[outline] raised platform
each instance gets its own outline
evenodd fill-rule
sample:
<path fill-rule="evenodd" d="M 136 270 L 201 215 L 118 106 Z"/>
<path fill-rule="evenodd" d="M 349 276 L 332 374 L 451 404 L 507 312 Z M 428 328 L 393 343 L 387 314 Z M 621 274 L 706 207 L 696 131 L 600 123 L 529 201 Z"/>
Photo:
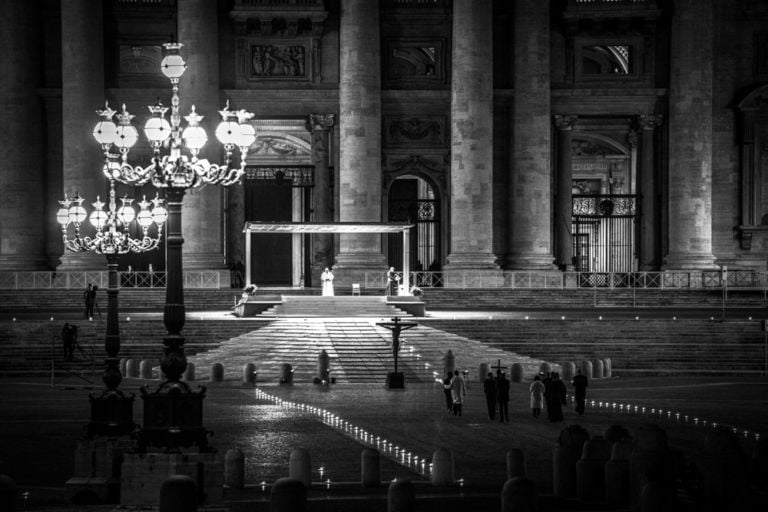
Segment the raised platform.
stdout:
<path fill-rule="evenodd" d="M 239 317 L 253 317 L 261 315 L 272 317 L 373 317 L 412 316 L 423 317 L 425 313 L 425 304 L 418 297 L 406 296 L 374 296 L 370 295 L 352 296 L 283 295 L 253 295 L 243 302 L 238 303 L 234 308 L 234 314 Z"/>

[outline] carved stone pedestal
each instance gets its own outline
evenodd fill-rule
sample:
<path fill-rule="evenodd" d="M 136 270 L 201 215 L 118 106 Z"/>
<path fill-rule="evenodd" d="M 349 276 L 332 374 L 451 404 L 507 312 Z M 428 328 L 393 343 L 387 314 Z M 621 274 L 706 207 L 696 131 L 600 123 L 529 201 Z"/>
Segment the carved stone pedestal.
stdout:
<path fill-rule="evenodd" d="M 75 469 L 73 477 L 66 482 L 66 493 L 68 501 L 76 503 L 118 503 L 120 498 L 121 465 L 125 452 L 135 449 L 135 442 L 125 437 L 107 438 L 103 436 L 79 441 L 75 455 Z"/>

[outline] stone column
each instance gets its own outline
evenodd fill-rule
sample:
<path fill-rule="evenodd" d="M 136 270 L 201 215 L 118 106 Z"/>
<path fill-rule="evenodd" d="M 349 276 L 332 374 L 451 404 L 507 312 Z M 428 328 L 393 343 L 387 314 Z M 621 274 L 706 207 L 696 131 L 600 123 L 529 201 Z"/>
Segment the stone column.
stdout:
<path fill-rule="evenodd" d="M 451 271 L 478 270 L 492 270 L 497 268 L 493 251 L 493 131 L 492 0 L 456 0 L 453 7 L 451 105 L 451 169 L 450 250 L 445 267 L 446 279 L 451 282 Z"/>
<path fill-rule="evenodd" d="M 311 221 L 316 222 L 332 222 L 332 197 L 333 185 L 331 181 L 330 170 L 331 141 L 330 135 L 334 122 L 334 114 L 311 114 L 308 123 L 308 129 L 311 134 L 311 161 L 314 168 L 314 187 L 312 191 L 312 212 Z M 320 284 L 320 275 L 325 267 L 333 266 L 333 234 L 312 234 L 312 285 Z"/>
<path fill-rule="evenodd" d="M 208 142 L 201 152 L 201 158 L 207 158 L 215 164 L 224 161 L 222 146 L 215 137 L 215 129 L 221 119 L 218 113 L 224 105 L 220 102 L 218 24 L 217 2 L 206 0 L 186 0 L 178 3 L 178 41 L 184 45 L 180 52 L 188 66 L 179 83 L 180 111 L 182 116 L 187 116 L 193 104 L 197 112 L 205 117 L 202 123 L 209 137 Z M 224 188 L 219 186 L 207 186 L 199 190 L 191 189 L 184 197 L 182 221 L 182 233 L 184 238 L 183 255 L 183 270 L 224 269 L 223 204 Z M 222 286 L 228 286 L 229 272 L 221 271 Z M 243 107 L 232 105 L 233 110 Z M 165 104 L 170 105 L 170 97 Z"/>
<path fill-rule="evenodd" d="M 340 80 L 339 91 L 340 159 L 339 220 L 343 222 L 382 222 L 381 212 L 382 192 L 381 157 L 381 98 L 379 0 L 341 0 L 340 38 Z M 339 238 L 339 251 L 337 258 L 336 284 L 363 280 L 365 271 L 386 271 L 386 262 L 381 250 L 381 236 L 377 234 L 342 234 Z"/>
<path fill-rule="evenodd" d="M 63 193 L 71 195 L 76 192 L 86 199 L 84 205 L 89 212 L 98 194 L 105 200 L 107 193 L 107 182 L 102 172 L 104 157 L 100 146 L 93 138 L 92 131 L 99 118 L 94 111 L 103 107 L 105 97 L 103 23 L 102 2 L 93 2 L 89 0 L 73 0 L 62 3 L 61 21 L 62 25 L 62 108 L 63 130 Z M 105 266 L 104 258 L 91 253 L 72 253 L 65 250 L 59 271 L 82 269 L 104 270 Z"/>
<path fill-rule="evenodd" d="M 578 120 L 577 116 L 554 115 L 554 120 L 557 131 L 557 174 L 555 210 L 555 232 L 556 264 L 563 270 L 573 271 L 572 226 L 572 163 L 571 152 L 572 130 Z"/>
<path fill-rule="evenodd" d="M 515 122 L 513 126 L 509 208 L 509 245 L 507 257 L 507 267 L 512 270 L 539 270 L 554 269 L 551 242 L 551 168 L 550 71 L 549 3 L 538 0 L 516 0 L 515 5 L 514 32 L 514 87 L 513 114 Z"/>
<path fill-rule="evenodd" d="M 0 44 L 4 53 L 0 63 L 0 106 L 4 126 L 0 133 L 0 145 L 4 155 L 0 162 L 0 217 L 2 224 L 0 231 L 0 270 L 44 270 L 48 264 L 45 255 L 45 229 L 48 224 L 45 214 L 55 210 L 58 205 L 40 205 L 40 198 L 44 197 L 46 160 L 43 142 L 44 136 L 42 124 L 43 116 L 42 101 L 36 90 L 42 85 L 42 73 L 38 65 L 42 60 L 41 38 L 39 32 L 39 13 L 33 2 L 9 2 L 5 7 L 0 24 Z"/>
<path fill-rule="evenodd" d="M 669 250 L 664 263 L 664 269 L 716 269 L 712 249 L 712 136 L 713 121 L 712 106 L 713 84 L 713 3 L 693 0 L 682 0 L 676 3 L 671 29 L 671 70 L 669 104 L 669 178 L 668 187 L 669 229 Z"/>
<path fill-rule="evenodd" d="M 644 271 L 658 270 L 660 266 L 658 220 L 658 206 L 656 202 L 656 175 L 654 153 L 655 128 L 661 124 L 662 120 L 660 115 L 641 115 L 638 120 L 641 130 L 639 164 L 639 180 L 638 189 L 641 201 L 640 236 L 640 255 L 639 270 Z"/>

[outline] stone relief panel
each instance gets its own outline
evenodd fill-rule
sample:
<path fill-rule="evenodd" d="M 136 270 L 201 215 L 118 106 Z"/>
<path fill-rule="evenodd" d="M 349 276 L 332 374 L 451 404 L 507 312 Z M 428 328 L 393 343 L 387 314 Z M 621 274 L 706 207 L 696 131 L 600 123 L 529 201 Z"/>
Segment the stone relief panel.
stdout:
<path fill-rule="evenodd" d="M 384 144 L 388 147 L 446 147 L 447 128 L 447 119 L 443 116 L 405 117 L 385 116 L 384 121 L 385 128 L 384 135 Z"/>
<path fill-rule="evenodd" d="M 282 80 L 303 81 L 312 80 L 311 53 L 311 44 L 310 40 L 284 42 L 247 40 L 242 42 L 239 73 L 249 81 L 277 79 Z"/>
<path fill-rule="evenodd" d="M 386 52 L 383 57 L 384 73 L 385 80 L 389 87 L 415 85 L 421 86 L 430 85 L 441 85 L 445 83 L 445 43 L 442 39 L 422 40 L 407 40 L 398 39 L 385 41 Z"/>

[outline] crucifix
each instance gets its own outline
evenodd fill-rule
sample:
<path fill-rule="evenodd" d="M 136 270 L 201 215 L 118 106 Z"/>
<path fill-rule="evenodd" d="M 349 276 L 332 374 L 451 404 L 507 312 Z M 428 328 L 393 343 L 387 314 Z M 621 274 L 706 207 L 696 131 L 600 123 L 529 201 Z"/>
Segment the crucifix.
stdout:
<path fill-rule="evenodd" d="M 496 370 L 497 377 L 501 375 L 502 371 L 502 369 L 506 369 L 508 367 L 504 366 L 501 366 L 501 362 L 499 358 L 496 366 L 491 366 L 491 368 L 495 368 Z"/>
<path fill-rule="evenodd" d="M 390 322 L 384 322 L 375 324 L 384 327 L 392 331 L 392 344 L 394 360 L 394 372 L 397 373 L 398 363 L 398 355 L 400 348 L 400 333 L 403 331 L 417 326 L 418 324 L 411 322 L 402 322 L 399 317 L 393 317 Z"/>

